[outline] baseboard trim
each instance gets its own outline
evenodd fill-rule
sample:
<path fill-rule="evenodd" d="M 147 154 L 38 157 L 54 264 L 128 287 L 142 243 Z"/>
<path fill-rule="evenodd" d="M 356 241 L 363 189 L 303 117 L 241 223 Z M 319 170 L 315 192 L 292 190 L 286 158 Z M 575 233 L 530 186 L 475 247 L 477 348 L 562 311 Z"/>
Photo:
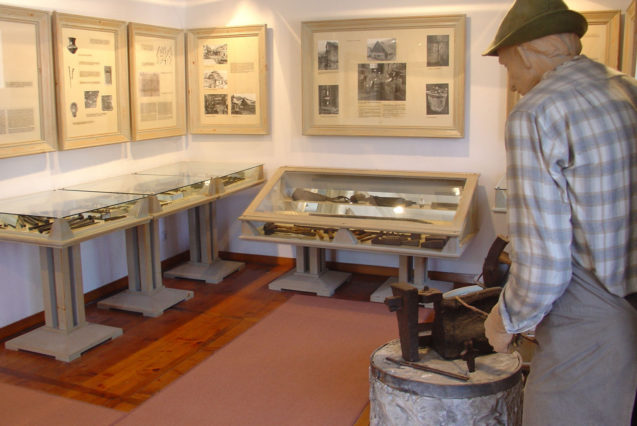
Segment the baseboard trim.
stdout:
<path fill-rule="evenodd" d="M 398 275 L 398 268 L 337 262 L 327 262 L 328 269 L 358 274 L 363 274 L 389 277 Z M 222 259 L 279 266 L 285 266 L 294 267 L 295 259 L 291 258 L 229 252 L 223 251 L 218 254 Z M 43 312 L 39 312 L 30 316 L 8 325 L 0 329 L 0 343 L 18 334 L 43 325 L 45 321 Z M 85 304 L 90 304 L 109 296 L 125 290 L 128 286 L 128 278 L 124 277 L 89 292 L 84 295 Z M 473 274 L 452 273 L 435 271 L 430 271 L 428 275 L 432 279 L 452 282 L 460 286 L 473 283 Z M 189 252 L 183 252 L 162 261 L 162 271 L 168 270 L 190 259 Z"/>

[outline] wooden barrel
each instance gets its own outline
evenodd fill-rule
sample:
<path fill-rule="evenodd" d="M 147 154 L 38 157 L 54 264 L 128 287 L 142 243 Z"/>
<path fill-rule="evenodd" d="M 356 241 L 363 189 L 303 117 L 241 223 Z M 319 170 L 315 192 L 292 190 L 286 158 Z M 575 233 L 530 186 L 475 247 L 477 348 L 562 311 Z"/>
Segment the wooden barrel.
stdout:
<path fill-rule="evenodd" d="M 376 349 L 370 358 L 370 425 L 394 425 L 398 426 L 417 425 L 520 425 L 522 417 L 522 360 L 519 354 L 493 354 L 476 357 L 476 371 L 469 374 L 466 362 L 462 360 L 446 360 L 439 356 L 437 352 L 430 348 L 420 348 L 418 364 L 470 377 L 466 381 L 434 373 L 422 371 L 408 366 L 399 366 L 386 358 L 402 359 L 399 340 L 394 340 Z"/>

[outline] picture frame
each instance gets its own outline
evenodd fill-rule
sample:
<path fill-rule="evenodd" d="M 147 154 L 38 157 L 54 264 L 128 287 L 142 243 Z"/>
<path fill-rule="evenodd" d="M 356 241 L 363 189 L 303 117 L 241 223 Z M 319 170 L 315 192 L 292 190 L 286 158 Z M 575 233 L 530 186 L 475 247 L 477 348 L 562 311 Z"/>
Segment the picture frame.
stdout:
<path fill-rule="evenodd" d="M 131 108 L 131 132 L 133 140 L 141 140 L 186 135 L 185 75 L 185 34 L 183 30 L 133 23 L 128 23 L 129 59 L 129 77 Z"/>
<path fill-rule="evenodd" d="M 58 128 L 58 140 L 62 150 L 82 148 L 130 141 L 130 123 L 127 40 L 127 22 L 53 12 L 52 18 L 53 26 Z"/>
<path fill-rule="evenodd" d="M 624 26 L 624 34 L 622 54 L 622 72 L 637 78 L 637 1 L 633 0 L 627 8 L 625 13 Z"/>
<path fill-rule="evenodd" d="M 384 136 L 446 138 L 460 138 L 464 136 L 465 60 L 466 15 L 445 15 L 441 16 L 427 16 L 302 22 L 301 44 L 302 54 L 302 134 L 307 135 Z"/>
<path fill-rule="evenodd" d="M 0 6 L 0 59 L 3 65 L 0 70 L 0 158 L 4 158 L 49 152 L 57 150 L 57 140 L 55 116 L 55 100 L 53 66 L 53 58 L 51 46 L 51 25 L 50 14 L 44 11 L 8 6 Z"/>
<path fill-rule="evenodd" d="M 266 39 L 267 25 L 246 26 L 193 29 L 187 31 L 187 61 L 188 125 L 190 134 L 269 134 L 267 72 Z"/>
<path fill-rule="evenodd" d="M 582 46 L 582 53 L 592 59 L 602 63 L 612 68 L 619 69 L 619 62 L 620 58 L 619 54 L 620 38 L 621 14 L 620 10 L 606 10 L 602 11 L 580 12 L 586 19 L 588 23 L 588 29 L 585 35 L 581 38 Z M 507 116 L 520 99 L 520 95 L 510 89 L 510 85 L 507 80 Z"/>

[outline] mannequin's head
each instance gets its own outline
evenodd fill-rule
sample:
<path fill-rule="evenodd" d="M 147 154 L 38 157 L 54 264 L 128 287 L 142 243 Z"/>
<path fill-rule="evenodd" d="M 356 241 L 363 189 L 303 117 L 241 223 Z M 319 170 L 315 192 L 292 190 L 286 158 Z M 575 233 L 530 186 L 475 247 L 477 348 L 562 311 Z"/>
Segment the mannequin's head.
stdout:
<path fill-rule="evenodd" d="M 582 46 L 579 37 L 573 33 L 565 33 L 563 34 L 553 34 L 516 45 L 501 47 L 497 50 L 500 64 L 506 67 L 509 79 L 510 89 L 524 95 L 537 84 L 545 73 L 552 70 L 580 53 Z"/>
<path fill-rule="evenodd" d="M 505 47 L 518 45 L 553 34 L 572 33 L 581 38 L 586 32 L 588 24 L 584 16 L 577 12 L 569 9 L 563 0 L 516 0 L 504 18 L 499 27 L 495 37 L 491 44 L 483 54 L 489 56 L 499 56 L 498 50 Z"/>

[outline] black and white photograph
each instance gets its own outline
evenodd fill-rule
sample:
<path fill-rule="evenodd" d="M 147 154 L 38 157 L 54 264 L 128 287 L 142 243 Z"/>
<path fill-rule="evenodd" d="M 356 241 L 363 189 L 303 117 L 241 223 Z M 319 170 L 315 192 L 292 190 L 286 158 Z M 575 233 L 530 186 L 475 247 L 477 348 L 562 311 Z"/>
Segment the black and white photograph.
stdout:
<path fill-rule="evenodd" d="M 319 115 L 332 115 L 339 114 L 339 85 L 318 85 Z"/>
<path fill-rule="evenodd" d="M 97 101 L 99 96 L 99 92 L 100 91 L 97 90 L 93 91 L 84 91 L 84 100 L 85 108 L 96 108 L 97 106 Z"/>
<path fill-rule="evenodd" d="M 317 62 L 319 70 L 338 70 L 339 66 L 338 57 L 339 46 L 338 41 L 334 40 L 318 40 L 318 55 Z"/>
<path fill-rule="evenodd" d="M 406 63 L 366 63 L 358 65 L 358 101 L 406 101 Z"/>
<path fill-rule="evenodd" d="M 214 70 L 210 71 L 204 71 L 203 80 L 203 88 L 208 89 L 224 89 L 228 87 L 228 82 L 227 71 L 223 70 Z"/>
<path fill-rule="evenodd" d="M 427 35 L 427 67 L 445 67 L 449 66 L 449 35 Z"/>
<path fill-rule="evenodd" d="M 104 66 L 104 83 L 107 85 L 112 85 L 112 67 L 110 66 Z"/>
<path fill-rule="evenodd" d="M 102 111 L 113 111 L 113 108 L 112 95 L 103 95 L 101 97 Z"/>
<path fill-rule="evenodd" d="M 426 105 L 427 115 L 449 115 L 449 83 L 442 83 L 440 84 L 426 84 Z"/>
<path fill-rule="evenodd" d="M 160 77 L 159 73 L 155 72 L 140 72 L 139 75 L 139 95 L 142 97 L 156 97 L 160 96 Z"/>
<path fill-rule="evenodd" d="M 216 45 L 204 44 L 203 48 L 202 58 L 205 64 L 227 64 L 228 60 L 228 47 L 227 43 Z"/>
<path fill-rule="evenodd" d="M 204 106 L 205 114 L 210 115 L 228 115 L 228 94 L 204 94 Z"/>
<path fill-rule="evenodd" d="M 367 59 L 370 60 L 387 61 L 391 61 L 396 60 L 396 38 L 385 38 L 381 39 L 367 39 Z"/>
<path fill-rule="evenodd" d="M 236 115 L 256 115 L 256 94 L 233 94 L 231 97 L 231 114 Z"/>

